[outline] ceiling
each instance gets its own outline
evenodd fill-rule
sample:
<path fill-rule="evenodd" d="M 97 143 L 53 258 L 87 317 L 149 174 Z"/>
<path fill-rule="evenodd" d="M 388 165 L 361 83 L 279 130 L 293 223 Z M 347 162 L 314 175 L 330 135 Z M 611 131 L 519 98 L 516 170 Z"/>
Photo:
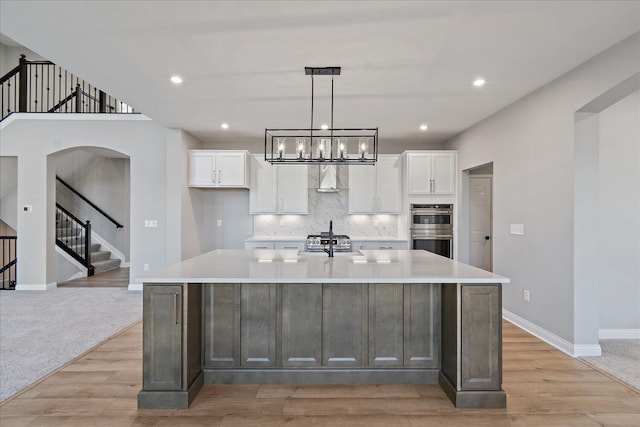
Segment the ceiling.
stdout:
<path fill-rule="evenodd" d="M 640 1 L 254 1 L 1 1 L 0 32 L 35 52 L 59 64 L 168 127 L 182 128 L 206 142 L 226 141 L 255 142 L 263 138 L 265 128 L 304 128 L 310 125 L 311 79 L 304 74 L 304 66 L 342 66 L 342 74 L 335 78 L 334 127 L 379 127 L 381 143 L 434 143 L 443 142 L 640 30 Z M 330 77 L 316 77 L 315 123 L 329 123 Z M 479 89 L 471 84 L 476 77 L 485 77 L 487 84 Z M 171 75 L 179 75 L 185 80 L 180 86 L 170 82 Z M 422 123 L 429 125 L 428 132 L 418 130 Z M 224 121 L 231 126 L 225 131 L 219 127 Z"/>

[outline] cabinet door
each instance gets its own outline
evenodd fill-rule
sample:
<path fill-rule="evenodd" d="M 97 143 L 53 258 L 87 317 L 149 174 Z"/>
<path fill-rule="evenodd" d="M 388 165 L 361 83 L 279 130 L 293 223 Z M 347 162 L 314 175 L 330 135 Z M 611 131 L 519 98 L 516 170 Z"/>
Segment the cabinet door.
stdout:
<path fill-rule="evenodd" d="M 456 156 L 455 153 L 432 153 L 432 164 L 433 168 L 432 173 L 433 184 L 432 189 L 433 194 L 455 194 L 455 160 Z"/>
<path fill-rule="evenodd" d="M 376 178 L 376 166 L 372 167 L 367 165 L 358 165 L 354 166 L 349 166 L 349 208 L 348 212 L 351 214 L 366 214 L 375 213 L 377 206 L 377 202 L 375 194 Z"/>
<path fill-rule="evenodd" d="M 306 284 L 282 284 L 282 332 L 281 336 L 282 354 L 282 367 L 313 367 L 321 365 L 322 357 L 322 286 L 317 284 L 312 285 Z"/>
<path fill-rule="evenodd" d="M 205 288 L 204 347 L 205 367 L 210 368 L 240 366 L 240 284 L 206 284 Z"/>
<path fill-rule="evenodd" d="M 408 194 L 430 194 L 431 190 L 432 168 L 432 153 L 407 153 Z"/>
<path fill-rule="evenodd" d="M 369 284 L 369 341 L 369 366 L 376 367 L 398 367 L 403 365 L 403 284 Z"/>
<path fill-rule="evenodd" d="M 174 286 L 164 285 L 145 285 L 143 291 L 143 346 L 144 350 L 143 377 L 143 390 L 182 390 L 182 287 L 178 285 Z"/>
<path fill-rule="evenodd" d="M 247 186 L 246 177 L 246 152 L 220 151 L 217 154 L 217 185 L 221 187 L 243 187 Z"/>
<path fill-rule="evenodd" d="M 278 193 L 277 166 L 272 165 L 267 162 L 260 156 L 254 156 L 252 164 L 251 182 L 250 193 L 250 214 L 278 213 Z M 288 168 L 290 165 L 286 165 Z"/>
<path fill-rule="evenodd" d="M 241 284 L 241 342 L 240 346 L 241 356 L 241 367 L 276 367 L 276 284 Z"/>
<path fill-rule="evenodd" d="M 280 165 L 273 167 L 278 169 L 278 191 L 279 213 L 286 214 L 308 214 L 308 165 Z"/>
<path fill-rule="evenodd" d="M 212 187 L 216 185 L 216 161 L 215 156 L 212 152 L 200 151 L 190 151 L 189 172 L 189 186 L 208 187 Z"/>
<path fill-rule="evenodd" d="M 336 367 L 364 367 L 364 349 L 363 342 L 366 338 L 367 324 L 365 318 L 366 308 L 365 304 L 366 290 L 362 284 L 323 284 L 323 351 L 323 366 Z"/>
<path fill-rule="evenodd" d="M 377 213 L 381 213 L 396 214 L 401 212 L 401 178 L 399 156 L 380 156 L 376 165 L 376 180 L 377 204 L 376 209 Z"/>

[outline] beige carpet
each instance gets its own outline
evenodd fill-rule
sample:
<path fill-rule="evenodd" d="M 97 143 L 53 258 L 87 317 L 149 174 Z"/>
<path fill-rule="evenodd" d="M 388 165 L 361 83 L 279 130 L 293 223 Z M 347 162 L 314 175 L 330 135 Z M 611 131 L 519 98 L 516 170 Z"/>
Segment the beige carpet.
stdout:
<path fill-rule="evenodd" d="M 0 401 L 4 400 L 131 324 L 142 318 L 142 292 L 129 291 L 125 288 L 58 288 L 47 291 L 0 291 Z"/>
<path fill-rule="evenodd" d="M 640 340 L 600 340 L 600 344 L 602 349 L 602 356 L 596 357 L 583 357 L 581 359 L 595 367 L 615 377 L 639 391 L 640 391 Z"/>

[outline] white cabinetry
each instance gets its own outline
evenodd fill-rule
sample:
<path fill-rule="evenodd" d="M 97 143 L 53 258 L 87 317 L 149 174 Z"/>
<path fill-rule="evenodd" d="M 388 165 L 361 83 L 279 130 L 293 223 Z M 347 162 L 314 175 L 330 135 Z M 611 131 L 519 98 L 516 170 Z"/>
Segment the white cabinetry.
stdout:
<path fill-rule="evenodd" d="M 396 214 L 401 212 L 401 179 L 399 155 L 379 155 L 375 166 L 361 165 L 349 166 L 349 214 L 374 214 L 379 213 Z"/>
<path fill-rule="evenodd" d="M 250 214 L 308 214 L 308 167 L 304 165 L 271 165 L 260 156 L 253 156 L 250 192 Z"/>
<path fill-rule="evenodd" d="M 434 194 L 455 194 L 456 151 L 416 151 L 414 152 L 407 152 L 407 171 L 408 195 Z"/>
<path fill-rule="evenodd" d="M 366 240 L 362 241 L 358 240 L 354 240 L 352 243 L 354 250 L 404 250 L 408 249 L 408 241 L 396 240 Z"/>
<path fill-rule="evenodd" d="M 194 187 L 221 188 L 248 188 L 248 184 L 247 151 L 209 150 L 189 150 L 189 186 Z"/>

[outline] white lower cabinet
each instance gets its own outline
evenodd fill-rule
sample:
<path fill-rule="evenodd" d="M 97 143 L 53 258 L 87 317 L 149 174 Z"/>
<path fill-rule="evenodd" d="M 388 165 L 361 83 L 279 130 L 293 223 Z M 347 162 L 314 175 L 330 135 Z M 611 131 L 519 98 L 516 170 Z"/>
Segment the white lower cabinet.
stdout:
<path fill-rule="evenodd" d="M 250 193 L 250 214 L 308 214 L 308 167 L 304 165 L 272 165 L 264 160 L 261 156 L 254 156 L 252 160 L 252 167 Z"/>
<path fill-rule="evenodd" d="M 401 212 L 401 185 L 400 163 L 398 155 L 379 155 L 375 166 L 361 165 L 349 166 L 349 214 L 397 214 Z"/>
<path fill-rule="evenodd" d="M 404 241 L 394 240 L 390 241 L 384 240 L 369 240 L 363 241 L 355 240 L 351 242 L 354 250 L 404 250 L 408 249 L 408 241 Z"/>
<path fill-rule="evenodd" d="M 245 241 L 244 246 L 245 249 L 275 249 L 292 250 L 305 251 L 305 241 L 301 240 L 256 240 L 254 241 Z"/>

